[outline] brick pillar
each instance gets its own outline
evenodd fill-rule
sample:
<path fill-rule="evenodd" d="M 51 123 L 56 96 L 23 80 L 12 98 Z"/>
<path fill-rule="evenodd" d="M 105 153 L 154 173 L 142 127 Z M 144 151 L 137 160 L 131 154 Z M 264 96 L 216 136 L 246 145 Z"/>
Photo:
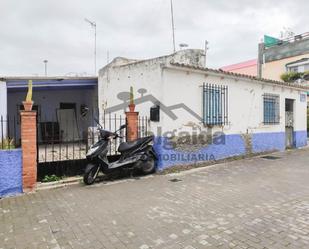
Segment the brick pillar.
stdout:
<path fill-rule="evenodd" d="M 138 115 L 139 113 L 134 111 L 130 111 L 125 113 L 126 114 L 127 124 L 127 141 L 132 141 L 138 138 Z"/>
<path fill-rule="evenodd" d="M 37 126 L 36 115 L 37 115 L 36 111 L 21 111 L 21 140 L 22 150 L 23 172 L 22 174 L 23 178 L 23 191 L 32 190 L 35 186 L 37 179 L 37 135 L 36 124 Z"/>

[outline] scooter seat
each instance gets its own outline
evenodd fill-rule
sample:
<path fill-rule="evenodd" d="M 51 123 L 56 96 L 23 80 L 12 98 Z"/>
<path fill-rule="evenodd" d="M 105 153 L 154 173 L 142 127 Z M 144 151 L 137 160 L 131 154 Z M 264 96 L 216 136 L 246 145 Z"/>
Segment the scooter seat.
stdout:
<path fill-rule="evenodd" d="M 139 144 L 138 140 L 134 140 L 136 141 L 126 142 L 121 143 L 118 149 L 119 152 L 123 152 L 131 149 L 135 147 Z"/>
<path fill-rule="evenodd" d="M 146 142 L 149 140 L 151 140 L 154 138 L 151 136 L 149 137 L 142 138 L 132 141 L 128 142 L 124 142 L 120 144 L 118 148 L 118 152 L 122 153 L 123 152 L 133 149 Z"/>

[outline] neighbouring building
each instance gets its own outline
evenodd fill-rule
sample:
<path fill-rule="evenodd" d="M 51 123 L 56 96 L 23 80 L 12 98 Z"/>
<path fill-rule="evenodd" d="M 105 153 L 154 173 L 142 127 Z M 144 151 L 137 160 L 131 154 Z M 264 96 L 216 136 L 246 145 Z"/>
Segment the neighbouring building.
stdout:
<path fill-rule="evenodd" d="M 175 165 L 190 164 L 198 162 L 272 151 L 281 151 L 291 147 L 297 148 L 307 145 L 307 126 L 306 113 L 307 107 L 306 98 L 307 86 L 266 79 L 258 79 L 257 77 L 211 69 L 203 67 L 204 51 L 190 49 L 179 51 L 174 54 L 146 60 L 131 60 L 123 58 L 117 58 L 99 71 L 98 94 L 98 103 L 100 114 L 105 112 L 122 113 L 126 108 L 129 102 L 129 92 L 130 86 L 134 88 L 136 109 L 141 115 L 147 115 L 151 118 L 146 128 L 155 134 L 156 140 L 155 146 L 159 156 L 158 168 L 163 169 Z"/>
<path fill-rule="evenodd" d="M 254 59 L 230 65 L 224 66 L 220 68 L 224 71 L 236 73 L 244 74 L 252 76 L 257 76 L 260 78 L 270 79 L 274 80 L 281 81 L 281 74 L 288 72 L 302 72 L 309 71 L 309 32 L 303 34 L 297 35 L 288 39 L 283 40 L 272 38 L 272 43 L 268 43 L 265 41 L 259 44 L 258 55 L 258 59 Z"/>
<path fill-rule="evenodd" d="M 272 45 L 268 45 L 264 43 L 259 44 L 258 57 L 258 76 L 262 78 L 266 78 L 274 80 L 281 80 L 280 77 L 283 73 L 292 71 L 293 72 L 303 72 L 309 70 L 309 32 L 297 35 L 288 39 L 283 40 L 277 39 Z"/>
<path fill-rule="evenodd" d="M 254 59 L 250 60 L 234 64 L 225 66 L 220 68 L 222 70 L 228 72 L 243 74 L 249 75 L 252 76 L 257 76 L 257 70 L 258 68 L 257 59 Z"/>
<path fill-rule="evenodd" d="M 7 91 L 6 82 L 0 80 L 0 116 L 2 116 L 6 115 L 7 111 Z"/>
<path fill-rule="evenodd" d="M 8 126 L 7 133 L 8 137 L 13 138 L 19 143 L 20 137 L 20 120 L 19 113 L 23 108 L 22 101 L 25 100 L 28 86 L 28 80 L 33 80 L 33 96 L 34 104 L 33 109 L 37 111 L 38 119 L 38 143 L 46 143 L 63 141 L 70 142 L 86 140 L 88 127 L 91 126 L 93 121 L 88 117 L 81 117 L 82 110 L 87 107 L 91 110 L 97 110 L 97 77 L 39 77 L 35 76 L 19 77 L 0 77 L 0 78 L 0 115 L 5 120 L 9 120 L 9 124 L 6 121 L 4 129 Z"/>
<path fill-rule="evenodd" d="M 286 72 L 304 72 L 309 71 L 309 54 L 308 57 L 300 59 L 300 60 L 293 61 L 285 65 L 286 67 Z"/>

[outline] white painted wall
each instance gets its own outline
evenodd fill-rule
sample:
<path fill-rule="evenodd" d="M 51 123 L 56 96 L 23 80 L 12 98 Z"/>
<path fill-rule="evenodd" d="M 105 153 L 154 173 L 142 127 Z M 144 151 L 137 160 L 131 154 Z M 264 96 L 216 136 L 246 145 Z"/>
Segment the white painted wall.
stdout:
<path fill-rule="evenodd" d="M 306 110 L 307 106 L 306 102 L 301 102 L 300 97 L 301 91 L 295 89 L 272 85 L 251 80 L 229 78 L 218 75 L 208 73 L 208 75 L 200 71 L 190 72 L 173 68 L 168 68 L 164 70 L 164 80 L 163 103 L 167 105 L 172 105 L 178 103 L 183 102 L 196 112 L 202 115 L 202 91 L 201 87 L 203 82 L 220 85 L 227 85 L 229 89 L 229 103 L 228 107 L 229 121 L 229 125 L 217 129 L 221 129 L 227 134 L 251 133 L 266 132 L 276 132 L 285 131 L 285 98 L 295 99 L 295 112 L 294 116 L 295 120 L 295 130 L 306 130 Z M 280 124 L 276 125 L 263 125 L 263 93 L 276 94 L 280 96 Z M 182 113 L 177 121 L 173 121 L 164 116 L 164 127 L 170 130 L 174 128 L 182 129 L 187 121 L 194 120 L 184 113 Z"/>
<path fill-rule="evenodd" d="M 129 91 L 130 86 L 134 86 L 135 97 L 140 97 L 136 92 L 139 88 L 143 88 L 147 89 L 147 94 L 151 94 L 157 98 L 162 103 L 167 106 L 183 103 L 195 112 L 202 116 L 202 89 L 201 87 L 204 82 L 219 85 L 227 85 L 229 88 L 229 104 L 228 106 L 229 124 L 223 127 L 214 127 L 214 131 L 219 130 L 223 131 L 227 134 L 239 134 L 269 132 L 285 132 L 285 98 L 295 99 L 294 128 L 295 131 L 299 131 L 306 130 L 306 113 L 307 103 L 300 101 L 300 95 L 303 91 L 294 88 L 266 83 L 253 80 L 214 73 L 208 71 L 187 69 L 173 66 L 169 64 L 170 57 L 164 58 L 160 58 L 154 59 L 128 65 L 116 66 L 111 66 L 101 70 L 99 76 L 99 108 L 101 113 L 106 108 L 122 103 L 117 97 L 118 92 Z M 157 131 L 157 127 L 161 126 L 164 131 L 172 131 L 176 129 L 177 131 L 190 130 L 193 122 L 203 130 L 203 125 L 184 110 L 178 110 L 174 113 L 178 115 L 178 120 L 173 120 L 161 111 L 160 116 L 160 122 L 151 122 L 150 126 L 153 131 Z M 280 124 L 274 125 L 263 125 L 263 93 L 277 94 L 280 95 Z M 149 112 L 152 102 L 147 104 L 137 105 L 136 109 L 140 114 L 149 116 Z"/>
<path fill-rule="evenodd" d="M 1 116 L 6 116 L 7 112 L 7 91 L 6 82 L 2 81 L 0 81 L 0 116 L 3 115 Z"/>
<path fill-rule="evenodd" d="M 124 102 L 117 97 L 117 95 L 122 92 L 130 92 L 130 86 L 132 86 L 134 91 L 134 97 L 138 99 L 141 95 L 137 91 L 143 88 L 147 90 L 144 96 L 151 94 L 160 99 L 163 89 L 163 82 L 161 66 L 162 60 L 158 60 L 156 61 L 148 61 L 144 63 L 139 63 L 130 65 L 111 68 L 107 68 L 106 70 L 101 70 L 99 75 L 98 98 L 98 104 L 101 115 L 105 109 L 112 107 Z M 136 111 L 139 111 L 141 116 L 150 116 L 150 107 L 154 105 L 153 103 L 149 102 L 136 106 Z M 119 110 L 117 114 L 124 114 L 124 110 Z M 152 126 L 155 127 L 157 123 L 153 123 Z"/>

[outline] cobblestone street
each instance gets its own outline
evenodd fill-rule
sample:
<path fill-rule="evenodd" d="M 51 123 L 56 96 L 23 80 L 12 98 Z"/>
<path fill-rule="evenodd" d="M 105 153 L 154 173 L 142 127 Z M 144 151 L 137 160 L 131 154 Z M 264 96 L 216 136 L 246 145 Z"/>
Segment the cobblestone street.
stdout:
<path fill-rule="evenodd" d="M 36 193 L 0 200 L 0 248 L 6 249 L 17 248 L 41 249 L 48 248 L 54 249 L 65 248 L 104 248 L 111 249 L 138 248 L 142 249 L 155 248 L 183 248 L 187 249 L 202 248 L 298 248 L 309 248 L 309 149 L 272 154 L 278 158 L 251 158 L 168 175 L 158 175 L 107 183 L 99 183 L 89 187 L 81 184 L 65 188 L 41 191 Z"/>

